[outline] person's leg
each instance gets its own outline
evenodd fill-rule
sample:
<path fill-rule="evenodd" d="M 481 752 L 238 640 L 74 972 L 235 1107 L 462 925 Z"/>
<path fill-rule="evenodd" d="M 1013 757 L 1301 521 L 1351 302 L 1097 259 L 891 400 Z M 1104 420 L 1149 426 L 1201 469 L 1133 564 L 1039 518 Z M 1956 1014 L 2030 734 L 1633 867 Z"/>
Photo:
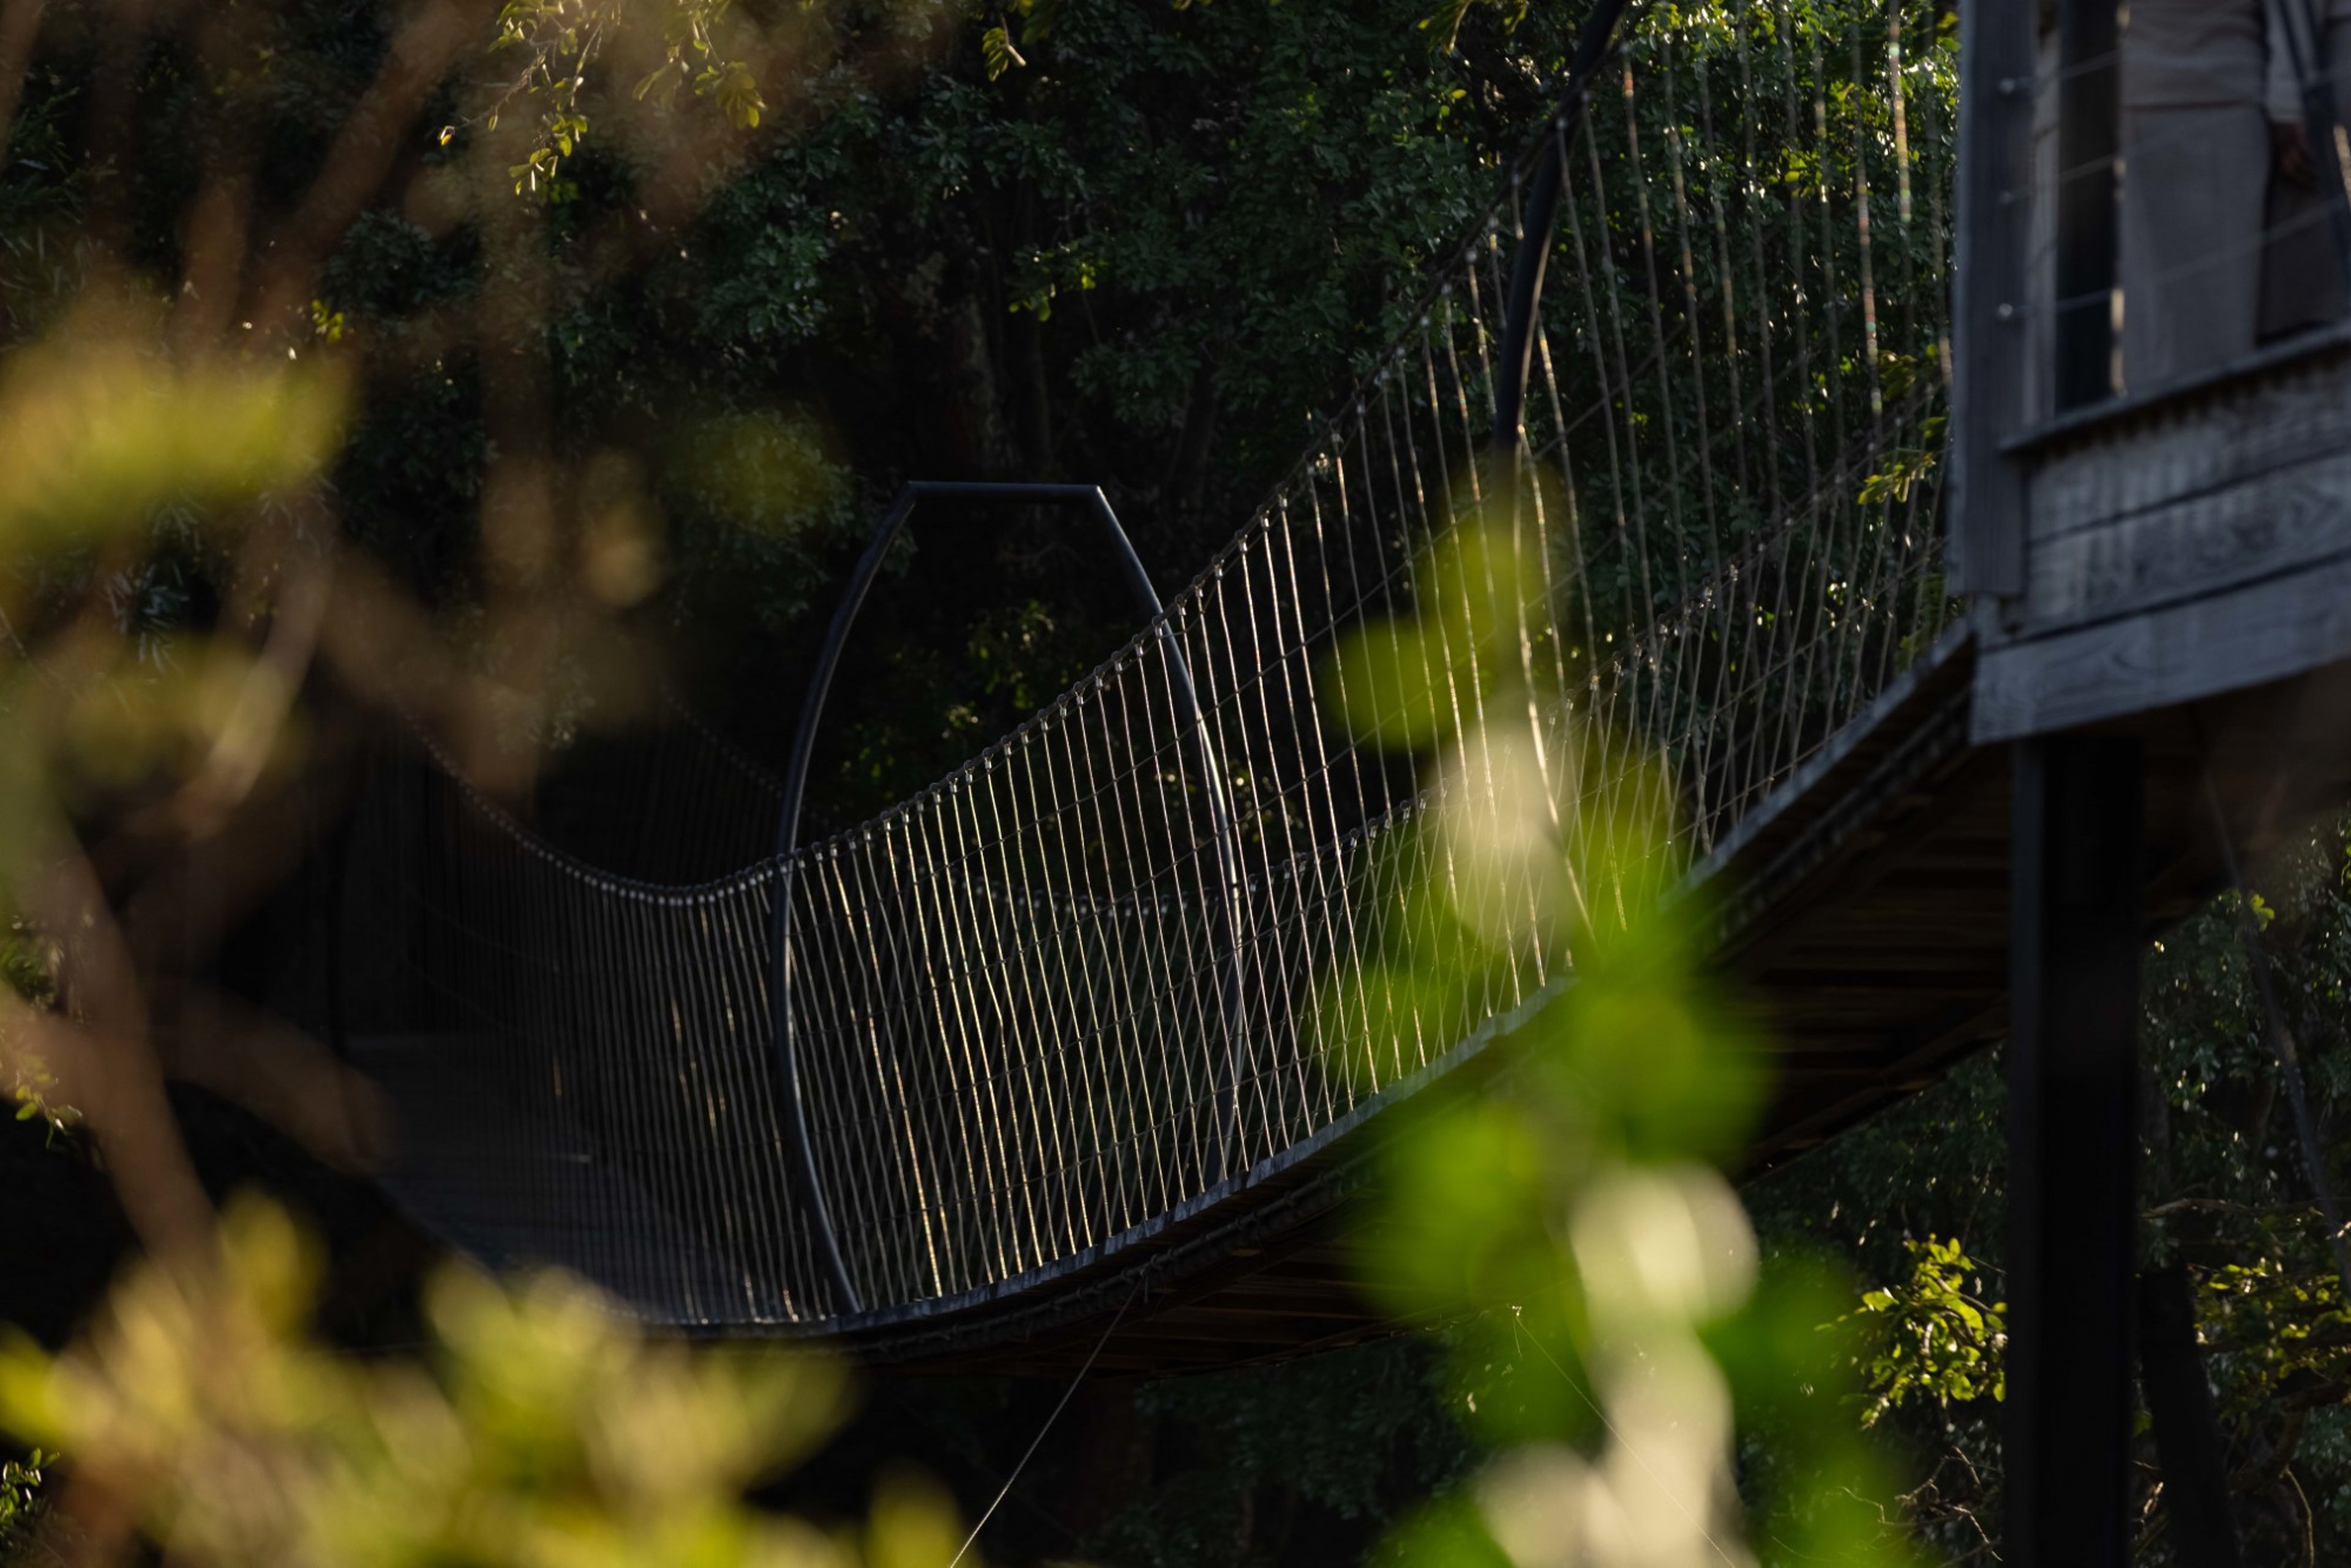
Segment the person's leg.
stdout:
<path fill-rule="evenodd" d="M 2351 277 L 2351 261 L 2342 250 L 2351 232 L 2337 223 L 2335 204 L 2341 198 L 2333 191 L 2312 193 L 2323 214 L 2314 225 L 2324 237 L 2324 249 L 2317 261 L 2317 271 L 2312 288 L 2314 313 L 2321 321 L 2335 321 L 2351 310 L 2351 289 L 2346 289 L 2346 277 Z M 2337 115 L 2351 117 L 2351 18 L 2337 17 L 2327 27 L 2328 67 Z M 2339 167 L 2323 160 L 2314 160 L 2323 171 Z"/>
<path fill-rule="evenodd" d="M 2270 178 L 2259 327 L 2259 337 L 2266 342 L 2333 321 L 2346 314 L 2345 267 L 2335 214 L 2335 196 L 2326 186 L 2334 167 L 2325 145 L 2310 146 L 2312 179 L 2297 180 L 2276 169 Z M 2328 26 L 2328 62 L 2339 113 L 2351 102 L 2351 21 L 2337 20 Z"/>
<path fill-rule="evenodd" d="M 2142 392 L 2245 353 L 2254 346 L 2262 271 L 2263 217 L 2270 157 L 2268 125 L 2259 106 L 2125 109 L 2123 134 L 2124 380 L 2129 392 Z"/>

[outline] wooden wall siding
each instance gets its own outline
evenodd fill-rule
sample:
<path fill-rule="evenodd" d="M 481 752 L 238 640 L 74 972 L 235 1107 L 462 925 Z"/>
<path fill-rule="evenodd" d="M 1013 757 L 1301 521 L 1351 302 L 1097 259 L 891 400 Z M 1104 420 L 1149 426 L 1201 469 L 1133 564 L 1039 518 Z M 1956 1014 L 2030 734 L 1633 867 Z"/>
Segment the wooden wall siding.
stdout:
<path fill-rule="evenodd" d="M 2034 545 L 2026 606 L 2028 630 L 2062 630 L 2192 599 L 2214 589 L 2318 566 L 2343 552 L 2351 534 L 2351 443 L 2330 455 L 2263 474 L 2224 490 L 2191 497 Z"/>
<path fill-rule="evenodd" d="M 2351 655 L 2351 340 L 2336 333 L 2279 351 L 2171 392 L 2068 421 L 2011 454 L 2025 473 L 2029 511 L 2025 591 L 1999 618 L 1986 617 L 1970 733 L 1980 745 L 2105 720 L 2278 680 Z"/>
<path fill-rule="evenodd" d="M 2029 468 L 2030 541 L 2036 546 L 2150 507 L 2231 486 L 2279 468 L 2341 451 L 2351 423 L 2351 344 L 2330 335 L 2282 358 L 2264 356 L 2252 365 L 2164 395 L 2121 403 L 2104 417 L 2074 418 L 2037 442 L 2029 437 L 2021 454 Z"/>
<path fill-rule="evenodd" d="M 2189 702 L 2302 674 L 2351 656 L 2351 539 L 2345 553 L 2309 569 L 2126 618 L 1985 651 L 1979 668 L 1971 736 L 1980 744 L 2099 722 L 2151 708 Z"/>

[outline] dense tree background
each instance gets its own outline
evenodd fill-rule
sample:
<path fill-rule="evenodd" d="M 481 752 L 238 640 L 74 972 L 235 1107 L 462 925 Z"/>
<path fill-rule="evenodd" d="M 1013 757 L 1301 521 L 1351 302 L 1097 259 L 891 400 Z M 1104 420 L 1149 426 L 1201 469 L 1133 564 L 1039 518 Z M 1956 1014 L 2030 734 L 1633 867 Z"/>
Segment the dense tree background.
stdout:
<path fill-rule="evenodd" d="M 758 768 L 778 764 L 814 643 L 873 517 L 907 477 L 1071 479 L 1103 484 L 1164 591 L 1180 584 L 1297 456 L 1312 411 L 1353 378 L 1415 306 L 1423 262 L 1460 239 L 1555 85 L 1573 16 L 1471 10 L 1448 38 L 1419 3 L 1134 5 L 1105 0 L 1025 9 L 1009 22 L 1022 61 L 1008 69 L 983 44 L 997 17 L 856 2 L 815 13 L 828 57 L 762 129 L 696 165 L 686 222 L 662 222 L 674 166 L 647 167 L 592 130 L 512 197 L 545 212 L 545 294 L 516 328 L 544 350 L 558 455 L 579 484 L 641 491 L 657 512 L 657 588 L 626 612 L 630 630 L 659 655 L 667 698 Z M 1089 1392 L 1001 1524 L 1004 1557 L 1098 1552 L 1113 1562 L 1356 1561 L 1391 1514 L 1461 1469 L 1468 1448 L 1440 1407 L 1434 1357 L 1405 1341 L 1268 1375 Z M 484 473 L 491 454 L 478 337 L 456 327 L 500 286 L 476 192 L 455 174 L 484 123 L 459 120 L 452 85 L 417 120 L 382 199 L 351 222 L 320 273 L 316 335 L 359 369 L 358 424 L 332 478 L 342 529 L 426 603 L 460 619 L 479 595 Z M 1131 635 L 1134 618 L 1066 517 L 927 514 L 884 584 L 837 694 L 817 810 L 837 823 L 925 783 Z M 190 268 L 185 210 L 223 137 L 224 97 L 193 29 L 167 27 L 124 62 L 99 13 L 66 8 L 42 29 L 0 170 L 0 337 L 15 348 L 57 327 L 94 235 L 159 283 Z M 337 1250 L 326 1326 L 356 1346 L 408 1341 L 424 1245 L 362 1186 L 332 1177 L 275 1131 L 202 1090 L 174 1089 L 172 1103 L 214 1194 L 256 1180 L 294 1197 Z M 399 17 L 372 6 L 302 0 L 242 8 L 267 82 L 241 130 L 266 146 L 256 198 L 265 215 L 293 208 L 383 60 Z M 34 1120 L 6 1124 L 11 1258 L 0 1315 L 54 1343 L 68 1332 L 132 1240 L 86 1140 Z M 976 1514 L 1056 1392 L 1017 1383 L 879 1385 L 860 1424 L 809 1480 L 817 1511 L 853 1512 L 878 1458 L 911 1458 L 951 1481 Z M 549 717 L 557 756 L 538 803 L 549 828 L 608 863 L 654 857 L 614 779 L 694 730 L 651 723 L 576 670 Z M 219 565 L 192 543 L 114 584 L 126 629 L 157 637 L 216 613 Z M 233 939 L 219 966 L 232 983 L 265 984 L 275 931 L 266 918 Z"/>
<path fill-rule="evenodd" d="M 780 757 L 813 643 L 871 517 L 907 477 L 1062 478 L 1104 484 L 1164 590 L 1233 529 L 1301 445 L 1307 416 L 1358 371 L 1409 308 L 1420 263 L 1460 236 L 1556 81 L 1571 15 L 1473 8 L 1447 41 L 1421 0 L 1159 5 L 1069 0 L 1005 16 L 853 4 L 818 14 L 831 47 L 759 138 L 728 142 L 694 169 L 690 222 L 656 222 L 677 168 L 641 166 L 594 131 L 525 181 L 548 213 L 545 308 L 527 328 L 546 350 L 559 448 L 580 483 L 642 490 L 658 515 L 657 587 L 628 611 L 675 698 L 759 765 Z M 2147 1264 L 2189 1270 L 2252 1562 L 2339 1561 L 2351 1548 L 2351 1329 L 2291 1138 L 2232 910 L 2220 907 L 2168 936 L 2148 961 Z M 1151 1565 L 1354 1563 L 1403 1509 L 1465 1471 L 1472 1451 L 1431 1347 L 1402 1339 L 1269 1372 L 1086 1390 L 990 1533 L 998 1559 Z M 2001 1095 L 1989 1060 L 1749 1189 L 1769 1247 L 1835 1260 L 1872 1335 L 1871 1403 L 1851 1411 L 1900 1457 L 1916 1490 L 1875 1500 L 1951 1560 L 1984 1559 L 1996 1538 Z M 479 350 L 445 324 L 487 286 L 479 197 L 434 180 L 484 128 L 425 115 L 402 151 L 403 195 L 350 224 L 324 271 L 316 327 L 362 365 L 361 421 L 334 477 L 344 528 L 430 602 L 455 608 L 472 595 L 486 434 Z M 1086 538 L 1050 514 L 928 517 L 896 564 L 841 689 L 820 810 L 840 822 L 928 780 L 1117 644 L 1133 628 Z M 97 16 L 66 9 L 42 32 L 0 169 L 0 333 L 12 347 L 48 329 L 73 289 L 77 236 L 99 232 L 160 278 L 182 266 L 180 213 L 220 123 L 186 39 L 165 34 L 118 80 Z M 297 1197 L 336 1246 L 329 1329 L 354 1345 L 400 1342 L 424 1247 L 371 1197 L 201 1090 L 174 1102 L 214 1190 L 260 1179 Z M 976 1512 L 994 1493 L 1060 1391 L 995 1381 L 881 1380 L 835 1452 L 799 1483 L 817 1509 L 847 1511 L 883 1458 L 927 1465 Z M 129 1243 L 87 1147 L 36 1119 L 6 1124 L 0 1317 L 61 1337 Z M 257 114 L 263 204 L 293 202 L 385 51 L 389 12 L 307 0 L 256 9 L 274 62 Z M 2279 967 L 2330 1147 L 2351 1082 L 2345 1027 L 2351 925 L 2339 833 L 2264 875 L 2262 940 Z M 626 810 L 595 804 L 625 750 L 672 743 L 612 732 L 587 678 L 552 717 L 561 759 L 544 808 L 590 853 L 636 854 Z M 160 631 L 208 615 L 215 582 L 196 549 L 161 554 L 122 587 L 126 625 Z M 2160 1499 L 2147 1490 L 2145 1560 L 2169 1562 Z"/>
<path fill-rule="evenodd" d="M 918 476 L 1079 480 L 1104 485 L 1164 590 L 1181 583 L 1301 449 L 1309 418 L 1393 333 L 1431 252 L 1458 243 L 1557 77 L 1568 16 L 1469 14 L 1450 51 L 1438 47 L 1416 0 L 1353 5 L 1064 4 L 1027 18 L 1025 64 L 992 75 L 977 21 L 945 20 L 919 50 L 860 49 L 860 39 L 906 25 L 907 6 L 858 2 L 820 13 L 834 59 L 799 89 L 783 122 L 693 171 L 705 193 L 674 233 L 643 214 L 675 170 L 643 168 L 592 130 L 530 195 L 551 213 L 543 329 L 561 456 L 643 476 L 666 533 L 664 588 L 638 611 L 698 708 L 757 755 L 775 756 L 794 714 L 793 683 L 864 529 L 901 481 Z M 361 423 L 336 478 L 347 527 L 429 594 L 462 598 L 476 534 L 484 431 L 476 351 L 447 329 L 485 287 L 474 197 L 432 178 L 479 130 L 425 117 L 412 140 L 401 203 L 366 210 L 328 262 L 317 311 L 365 366 Z M 845 690 L 837 811 L 855 812 L 922 784 L 1125 638 L 1131 621 L 1067 517 L 930 519 L 882 602 Z M 37 58 L 0 184 L 0 228 L 12 253 L 5 330 L 21 340 L 57 302 L 48 258 L 103 206 L 124 209 L 133 253 L 163 277 L 181 265 L 175 223 L 212 129 L 200 73 L 168 43 L 149 50 L 139 73 L 137 188 L 113 193 L 87 146 L 91 41 L 53 26 L 58 47 Z M 265 198 L 292 201 L 385 47 L 375 9 L 317 1 L 275 8 Z"/>

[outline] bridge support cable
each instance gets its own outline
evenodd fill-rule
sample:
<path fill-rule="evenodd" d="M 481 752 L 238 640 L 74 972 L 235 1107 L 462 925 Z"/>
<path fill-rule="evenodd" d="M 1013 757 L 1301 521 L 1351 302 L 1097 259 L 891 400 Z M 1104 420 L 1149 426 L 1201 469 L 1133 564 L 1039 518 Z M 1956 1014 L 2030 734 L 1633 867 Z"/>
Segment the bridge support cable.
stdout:
<path fill-rule="evenodd" d="M 1223 769 L 1200 707 L 1188 663 L 1170 631 L 1163 605 L 1125 530 L 1099 486 L 1070 484 L 918 481 L 905 485 L 878 523 L 835 612 L 803 702 L 782 792 L 776 847 L 778 887 L 771 920 L 770 983 L 775 1061 L 793 1161 L 812 1217 L 840 1316 L 862 1312 L 864 1305 L 846 1264 L 808 1126 L 793 998 L 796 972 L 792 915 L 806 785 L 823 712 L 850 632 L 890 549 L 922 501 L 1080 507 L 1100 526 L 1117 559 L 1123 582 L 1155 640 L 1164 647 L 1176 706 L 1176 721 L 1189 736 L 1203 782 L 1219 886 L 1212 906 L 1220 920 L 1227 976 L 1222 990 L 1228 1066 L 1218 1097 L 1220 1122 L 1236 1129 L 1226 1148 L 1237 1140 L 1236 1086 L 1246 1030 L 1238 909 L 1242 880 L 1234 837 L 1234 816 Z"/>
<path fill-rule="evenodd" d="M 1779 7 L 1751 7 L 1721 23 L 1642 12 L 1599 57 L 1573 108 L 1554 119 L 1551 149 L 1525 183 L 1510 298 L 1541 304 L 1506 325 L 1496 375 L 1496 445 L 1509 442 L 1541 476 L 1518 496 L 1556 566 L 1554 677 L 1590 734 L 1667 751 L 1675 785 L 1663 803 L 1688 827 L 1698 853 L 1865 704 L 1955 612 L 1935 588 L 1948 188 L 1953 116 L 1935 88 L 1950 68 L 1930 14 L 1915 6 L 1857 5 L 1796 20 Z M 1622 123 L 1595 106 L 1602 72 L 1621 81 Z M 1799 177 L 1783 160 L 1800 151 L 1810 167 Z M 1525 396 L 1513 374 L 1525 354 Z"/>
<path fill-rule="evenodd" d="M 958 1568 L 976 1544 L 989 1521 L 1010 1495 L 1031 1458 L 1057 1423 L 1079 1387 L 1082 1385 L 1103 1349 L 1125 1318 L 1130 1308 L 1145 1291 L 1147 1281 L 1138 1281 L 1120 1305 L 1063 1393 L 985 1511 L 981 1513 L 946 1568 Z"/>

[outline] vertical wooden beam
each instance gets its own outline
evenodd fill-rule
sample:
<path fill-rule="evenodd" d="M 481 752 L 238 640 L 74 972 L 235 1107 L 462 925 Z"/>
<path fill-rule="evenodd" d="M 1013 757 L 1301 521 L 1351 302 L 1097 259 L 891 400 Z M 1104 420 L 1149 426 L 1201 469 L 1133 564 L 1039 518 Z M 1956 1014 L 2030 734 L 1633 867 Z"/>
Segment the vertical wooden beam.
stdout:
<path fill-rule="evenodd" d="M 2141 924 L 2142 760 L 2137 742 L 2065 734 L 2020 742 L 2016 750 L 2012 893 L 2009 1281 L 2010 1325 L 2007 1374 L 2007 1563 L 2013 1568 L 2125 1568 L 2128 1559 L 2126 1445 L 2131 1423 L 2131 1315 L 2137 1145 L 2136 1051 Z"/>
<path fill-rule="evenodd" d="M 2118 389 L 2114 320 L 2119 235 L 2116 165 L 2119 141 L 2119 7 L 2116 0 L 2059 0 L 2060 50 L 2056 253 L 2055 402 L 2060 412 L 2111 398 Z"/>
<path fill-rule="evenodd" d="M 2025 500 L 2020 468 L 2001 455 L 2001 444 L 2021 428 L 2029 402 L 2025 342 L 2027 227 L 2033 196 L 2031 168 L 2036 0 L 1964 0 L 1960 7 L 1961 59 L 1952 376 L 1950 580 L 1955 591 L 1974 595 L 2013 596 L 2023 590 Z"/>

